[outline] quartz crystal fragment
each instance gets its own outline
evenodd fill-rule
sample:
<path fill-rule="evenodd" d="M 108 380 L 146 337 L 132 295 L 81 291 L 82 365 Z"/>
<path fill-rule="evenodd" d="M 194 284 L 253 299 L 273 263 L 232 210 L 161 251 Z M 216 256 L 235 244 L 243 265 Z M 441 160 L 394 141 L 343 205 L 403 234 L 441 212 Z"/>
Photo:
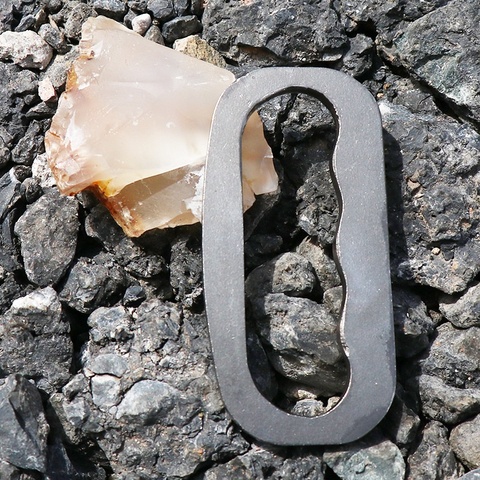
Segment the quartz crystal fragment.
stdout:
<path fill-rule="evenodd" d="M 72 195 L 86 188 L 93 189 L 128 235 L 137 236 L 150 229 L 195 223 L 200 220 L 202 199 L 204 163 L 214 108 L 221 94 L 234 80 L 233 73 L 149 41 L 116 22 L 103 17 L 91 18 L 84 24 L 79 56 L 70 70 L 65 93 L 61 97 L 57 111 L 45 140 L 49 163 L 61 192 Z M 254 203 L 255 195 L 274 191 L 277 187 L 277 177 L 259 117 L 255 112 L 247 123 L 242 142 L 244 209 Z"/>

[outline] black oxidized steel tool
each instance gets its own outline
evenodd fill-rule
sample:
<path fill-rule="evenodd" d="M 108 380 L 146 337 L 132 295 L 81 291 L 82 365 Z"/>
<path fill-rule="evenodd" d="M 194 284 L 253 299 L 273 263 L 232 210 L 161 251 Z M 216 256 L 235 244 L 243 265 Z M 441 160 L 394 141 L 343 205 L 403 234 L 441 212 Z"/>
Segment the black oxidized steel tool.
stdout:
<path fill-rule="evenodd" d="M 389 409 L 395 390 L 395 359 L 390 276 L 384 167 L 381 120 L 375 100 L 363 86 L 352 78 L 337 71 L 320 68 L 269 68 L 253 72 L 239 79 L 227 89 L 219 101 L 214 115 L 206 167 L 203 231 L 204 281 L 207 314 L 217 378 L 226 407 L 236 422 L 249 433 L 260 440 L 279 445 L 313 445 L 346 443 L 362 437 L 379 423 Z M 330 110 L 336 120 L 338 136 L 331 167 L 340 206 L 340 215 L 335 244 L 337 266 L 342 276 L 345 294 L 340 327 L 341 340 L 350 364 L 350 379 L 347 391 L 336 407 L 321 416 L 309 418 L 289 414 L 276 407 L 263 397 L 254 384 L 247 362 L 244 287 L 244 249 L 241 171 L 241 136 L 248 117 L 259 105 L 275 96 L 293 92 L 306 93 L 321 100 Z"/>

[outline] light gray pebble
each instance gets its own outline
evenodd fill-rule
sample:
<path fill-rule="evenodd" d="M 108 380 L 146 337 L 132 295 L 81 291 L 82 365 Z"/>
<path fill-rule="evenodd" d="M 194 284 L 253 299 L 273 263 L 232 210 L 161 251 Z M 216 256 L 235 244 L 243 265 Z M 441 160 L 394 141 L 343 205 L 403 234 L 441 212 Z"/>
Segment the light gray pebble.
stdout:
<path fill-rule="evenodd" d="M 5 32 L 0 35 L 0 60 L 11 60 L 22 67 L 38 69 L 42 70 L 46 68 L 52 58 L 53 52 L 52 48 L 35 32 L 29 30 L 22 32 Z"/>
<path fill-rule="evenodd" d="M 128 391 L 118 407 L 116 418 L 139 425 L 148 425 L 154 423 L 167 415 L 169 411 L 173 409 L 177 397 L 179 392 L 168 384 L 164 382 L 149 380 L 141 380 L 133 385 L 133 387 Z"/>
<path fill-rule="evenodd" d="M 132 30 L 141 35 L 144 35 L 150 27 L 152 22 L 152 20 L 149 14 L 145 13 L 140 15 L 133 18 L 131 24 L 132 22 Z"/>

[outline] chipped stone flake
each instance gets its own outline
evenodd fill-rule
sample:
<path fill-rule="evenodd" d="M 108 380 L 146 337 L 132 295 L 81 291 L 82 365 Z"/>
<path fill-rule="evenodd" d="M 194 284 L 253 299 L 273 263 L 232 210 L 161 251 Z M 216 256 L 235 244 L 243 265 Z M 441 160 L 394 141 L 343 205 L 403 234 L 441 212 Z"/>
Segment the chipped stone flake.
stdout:
<path fill-rule="evenodd" d="M 59 102 L 59 107 L 46 138 L 46 148 L 50 164 L 60 190 L 67 194 L 74 194 L 86 188 L 93 189 L 107 206 L 114 217 L 128 235 L 137 236 L 150 229 L 196 223 L 200 220 L 201 182 L 213 112 L 220 95 L 234 80 L 233 73 L 150 42 L 123 26 L 105 17 L 89 18 L 83 27 L 80 54 L 69 73 L 66 90 Z M 254 201 L 254 195 L 274 191 L 277 187 L 277 176 L 274 170 L 270 150 L 263 136 L 262 123 L 255 113 L 247 124 L 242 142 L 244 190 L 244 207 L 248 208 Z"/>

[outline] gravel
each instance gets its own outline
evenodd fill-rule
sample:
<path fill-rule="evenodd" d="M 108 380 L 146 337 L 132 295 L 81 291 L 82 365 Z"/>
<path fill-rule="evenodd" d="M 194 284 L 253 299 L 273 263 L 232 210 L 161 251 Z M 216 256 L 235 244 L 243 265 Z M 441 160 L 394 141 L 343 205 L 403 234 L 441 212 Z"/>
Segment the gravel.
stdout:
<path fill-rule="evenodd" d="M 480 198 L 479 9 L 476 0 L 414 0 L 407 2 L 371 0 L 314 1 L 132 0 L 46 0 L 39 2 L 4 0 L 0 2 L 0 334 L 0 478 L 11 480 L 143 480 L 304 479 L 455 480 L 480 466 L 478 442 L 480 435 L 480 262 Z M 81 28 L 87 17 L 101 14 L 116 19 L 152 41 L 212 59 L 240 76 L 258 66 L 321 66 L 344 71 L 366 85 L 379 104 L 383 119 L 398 385 L 392 407 L 380 425 L 364 438 L 342 447 L 278 447 L 261 444 L 240 429 L 225 409 L 217 385 L 203 301 L 201 228 L 197 225 L 147 233 L 139 239 L 126 238 L 102 204 L 86 193 L 70 199 L 59 194 L 48 168 L 43 141 L 60 95 L 65 90 L 68 69 L 78 54 Z M 344 289 L 335 261 L 334 240 L 340 211 L 329 167 L 337 131 L 330 112 L 317 100 L 296 92 L 269 101 L 260 111 L 280 176 L 281 190 L 261 200 L 245 215 L 247 338 L 249 367 L 256 386 L 269 401 L 291 413 L 305 416 L 320 415 L 334 406 L 347 387 L 349 371 L 338 335 Z"/>

